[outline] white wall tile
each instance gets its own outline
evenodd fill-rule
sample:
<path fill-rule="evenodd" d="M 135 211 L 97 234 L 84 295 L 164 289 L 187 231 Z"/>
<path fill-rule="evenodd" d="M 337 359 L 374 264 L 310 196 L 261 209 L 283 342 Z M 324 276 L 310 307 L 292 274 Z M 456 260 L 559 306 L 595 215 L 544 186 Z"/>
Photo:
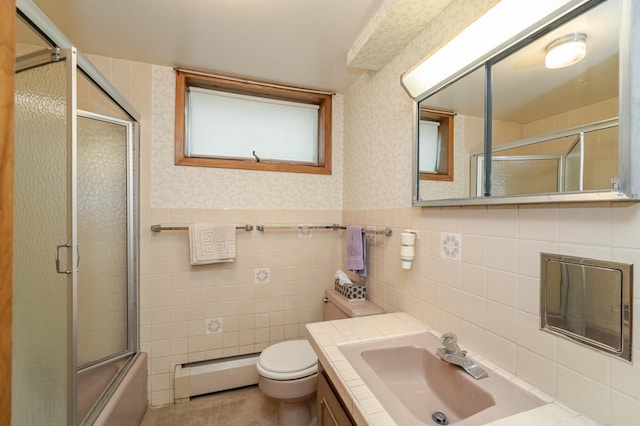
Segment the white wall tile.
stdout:
<path fill-rule="evenodd" d="M 427 279 L 435 281 L 439 281 L 440 277 L 441 269 L 440 265 L 442 261 L 438 252 L 435 256 L 431 255 L 422 256 L 418 256 L 418 262 L 423 264 L 421 265 L 414 265 L 414 268 L 419 268 L 420 275 Z"/>
<path fill-rule="evenodd" d="M 539 279 L 521 275 L 518 278 L 518 297 L 517 308 L 520 310 L 530 314 L 537 315 L 540 310 L 540 284 Z"/>
<path fill-rule="evenodd" d="M 487 235 L 494 237 L 506 237 L 515 238 L 518 234 L 518 208 L 513 206 L 509 206 L 505 207 L 489 207 L 487 214 Z"/>
<path fill-rule="evenodd" d="M 604 385 L 561 366 L 558 366 L 557 375 L 557 387 L 556 396 L 562 401 L 571 407 L 587 415 L 595 420 L 604 424 L 608 424 L 610 419 L 609 412 L 609 389 Z"/>
<path fill-rule="evenodd" d="M 462 270 L 462 290 L 484 297 L 486 294 L 486 286 L 487 272 L 486 268 L 481 267 L 474 265 L 463 263 Z"/>
<path fill-rule="evenodd" d="M 517 316 L 517 341 L 519 345 L 529 350 L 554 361 L 556 360 L 556 344 L 557 338 L 552 334 L 540 330 L 540 322 L 539 315 L 531 315 L 520 311 Z"/>
<path fill-rule="evenodd" d="M 487 259 L 486 237 L 479 235 L 465 235 L 463 241 L 462 260 L 463 262 L 482 266 L 486 265 Z"/>
<path fill-rule="evenodd" d="M 612 210 L 612 235 L 611 242 L 614 247 L 623 247 L 636 249 L 640 249 L 640 241 L 634 233 L 629 231 L 629 229 L 640 229 L 640 204 L 635 203 L 631 204 L 616 205 Z"/>
<path fill-rule="evenodd" d="M 637 345 L 633 352 L 633 359 L 636 360 L 632 365 L 620 360 L 611 360 L 611 384 L 612 388 L 628 395 L 640 401 L 640 386 L 637 385 L 640 383 L 640 365 L 637 361 L 640 357 L 640 350 L 638 350 Z"/>
<path fill-rule="evenodd" d="M 466 349 L 478 354 L 484 354 L 486 350 L 486 344 L 485 337 L 486 333 L 484 329 L 472 322 L 463 321 L 461 323 L 461 328 L 459 338 L 460 344 Z"/>
<path fill-rule="evenodd" d="M 517 368 L 516 372 L 518 377 L 532 385 L 538 389 L 550 395 L 555 395 L 556 373 L 556 366 L 553 361 L 521 347 L 517 349 Z"/>
<path fill-rule="evenodd" d="M 486 305 L 486 329 L 491 332 L 507 340 L 515 343 L 516 339 L 516 324 L 517 312 L 515 309 L 496 303 L 488 301 Z"/>
<path fill-rule="evenodd" d="M 446 285 L 440 285 L 440 308 L 447 312 L 455 315 L 459 317 L 460 315 L 460 305 L 461 291 L 457 288 Z"/>
<path fill-rule="evenodd" d="M 559 213 L 557 209 L 539 205 L 524 205 L 519 207 L 519 213 L 518 236 L 521 239 L 536 240 L 542 240 L 552 242 L 557 241 L 559 224 Z"/>
<path fill-rule="evenodd" d="M 444 310 L 440 310 L 440 329 L 444 332 L 452 332 L 456 334 L 460 334 L 461 326 L 461 321 L 458 315 L 454 315 Z"/>
<path fill-rule="evenodd" d="M 485 334 L 486 342 L 485 356 L 498 366 L 510 373 L 515 374 L 516 370 L 517 358 L 516 354 L 517 350 L 516 344 L 492 333 Z"/>
<path fill-rule="evenodd" d="M 611 415 L 610 422 L 611 425 L 634 425 L 638 423 L 638 419 L 640 419 L 640 401 L 632 398 L 627 395 L 615 391 L 611 391 L 611 406 L 610 411 Z"/>
<path fill-rule="evenodd" d="M 594 349 L 580 345 L 562 338 L 556 339 L 557 347 L 557 358 L 558 364 L 575 371 L 600 383 L 608 386 L 610 382 L 610 363 L 619 362 L 623 362 L 604 357 Z"/>
<path fill-rule="evenodd" d="M 586 208 L 568 207 L 561 207 L 559 210 L 559 240 L 568 243 L 574 243 L 601 246 L 610 246 L 612 239 L 612 209 L 597 207 Z"/>
<path fill-rule="evenodd" d="M 557 253 L 558 249 L 556 243 L 540 241 L 524 240 L 519 240 L 518 245 L 518 271 L 520 274 L 532 277 L 540 277 L 540 267 L 541 263 L 540 256 L 541 253 Z"/>
<path fill-rule="evenodd" d="M 462 263 L 458 261 L 443 259 L 440 263 L 440 281 L 450 286 L 457 288 L 461 288 L 462 274 Z"/>
<path fill-rule="evenodd" d="M 517 272 L 518 264 L 518 243 L 516 239 L 508 238 L 489 237 L 487 240 L 487 254 L 488 252 L 487 263 L 487 267 L 509 272 Z"/>
<path fill-rule="evenodd" d="M 467 292 L 463 291 L 461 292 L 460 307 L 460 314 L 461 318 L 481 328 L 485 326 L 486 310 L 486 300 L 482 297 L 477 296 Z"/>
<path fill-rule="evenodd" d="M 487 269 L 487 278 L 486 295 L 487 299 L 507 306 L 515 308 L 517 305 L 517 274 L 505 272 L 493 269 Z"/>
<path fill-rule="evenodd" d="M 461 228 L 461 232 L 468 236 L 472 235 L 485 236 L 487 233 L 487 208 L 483 207 L 463 207 L 460 212 Z"/>

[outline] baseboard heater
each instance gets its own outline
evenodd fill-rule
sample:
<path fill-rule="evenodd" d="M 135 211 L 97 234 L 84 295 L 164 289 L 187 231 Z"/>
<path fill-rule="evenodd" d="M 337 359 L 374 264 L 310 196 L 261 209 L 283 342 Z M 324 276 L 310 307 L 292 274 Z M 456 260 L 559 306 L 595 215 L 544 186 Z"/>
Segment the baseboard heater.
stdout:
<path fill-rule="evenodd" d="M 177 365 L 175 369 L 174 382 L 174 399 L 176 403 L 188 401 L 190 397 L 257 384 L 259 376 L 256 369 L 256 364 L 260 353 L 246 355 Z"/>

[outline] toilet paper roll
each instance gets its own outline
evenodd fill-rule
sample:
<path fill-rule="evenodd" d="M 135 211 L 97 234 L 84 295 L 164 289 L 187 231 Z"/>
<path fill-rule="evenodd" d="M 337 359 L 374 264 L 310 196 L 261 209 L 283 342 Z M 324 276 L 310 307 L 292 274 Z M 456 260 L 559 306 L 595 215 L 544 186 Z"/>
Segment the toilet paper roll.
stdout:
<path fill-rule="evenodd" d="M 404 246 L 414 246 L 415 244 L 416 234 L 414 233 L 401 233 L 401 244 Z"/>
<path fill-rule="evenodd" d="M 414 246 L 407 246 L 403 245 L 400 249 L 400 256 L 403 258 L 408 257 L 413 258 L 415 255 L 415 250 Z"/>

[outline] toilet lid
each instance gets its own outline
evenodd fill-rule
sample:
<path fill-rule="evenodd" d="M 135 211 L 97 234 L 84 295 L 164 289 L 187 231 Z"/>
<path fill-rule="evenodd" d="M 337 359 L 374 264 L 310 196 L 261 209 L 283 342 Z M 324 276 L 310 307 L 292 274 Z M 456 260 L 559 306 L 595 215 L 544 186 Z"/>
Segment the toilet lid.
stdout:
<path fill-rule="evenodd" d="M 281 342 L 268 347 L 262 352 L 257 362 L 259 371 L 267 377 L 283 380 L 299 377 L 312 374 L 317 371 L 317 357 L 308 341 L 303 339 Z"/>

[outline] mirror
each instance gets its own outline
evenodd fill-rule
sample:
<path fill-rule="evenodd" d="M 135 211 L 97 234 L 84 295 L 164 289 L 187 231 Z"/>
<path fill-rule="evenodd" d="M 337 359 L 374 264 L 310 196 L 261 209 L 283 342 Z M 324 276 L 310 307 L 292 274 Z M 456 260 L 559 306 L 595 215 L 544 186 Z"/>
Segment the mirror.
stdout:
<path fill-rule="evenodd" d="M 414 205 L 498 204 L 626 199 L 638 198 L 632 194 L 629 169 L 631 155 L 624 154 L 631 146 L 621 135 L 628 135 L 631 124 L 627 119 L 627 128 L 619 128 L 623 117 L 629 114 L 627 96 L 619 99 L 619 93 L 626 93 L 620 79 L 626 75 L 626 64 L 621 46 L 626 49 L 630 31 L 624 30 L 623 8 L 628 0 L 587 1 L 524 36 L 517 41 L 501 48 L 472 71 L 442 84 L 443 88 L 416 103 L 416 128 Z M 426 110 L 450 112 L 453 120 L 453 178 L 450 182 L 432 181 L 423 169 L 424 153 L 427 149 L 424 135 L 430 131 L 421 112 Z M 545 54 L 549 47 L 564 38 L 585 37 L 587 56 L 570 66 L 550 69 L 545 66 Z"/>

